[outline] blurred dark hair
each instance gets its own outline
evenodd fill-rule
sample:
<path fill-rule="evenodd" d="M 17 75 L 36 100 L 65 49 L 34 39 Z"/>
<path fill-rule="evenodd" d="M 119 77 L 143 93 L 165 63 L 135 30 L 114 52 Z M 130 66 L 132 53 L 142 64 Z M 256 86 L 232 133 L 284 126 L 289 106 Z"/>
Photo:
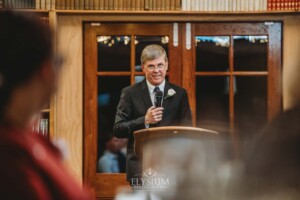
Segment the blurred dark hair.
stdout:
<path fill-rule="evenodd" d="M 300 107 L 299 107 L 286 111 L 269 124 L 257 137 L 253 142 L 249 144 L 248 150 L 245 157 L 245 163 L 246 171 L 248 176 L 257 178 L 261 184 L 271 185 L 273 187 L 281 187 L 300 188 L 300 128 L 299 124 L 300 118 Z"/>
<path fill-rule="evenodd" d="M 30 79 L 34 73 L 38 71 L 46 60 L 51 58 L 53 51 L 51 32 L 49 27 L 41 21 L 38 17 L 33 14 L 26 13 L 18 13 L 7 10 L 5 11 L 0 11 L 0 31 L 1 29 L 0 38 L 0 122 L 3 120 L 4 110 L 10 99 L 13 90 L 18 86 L 24 83 Z"/>

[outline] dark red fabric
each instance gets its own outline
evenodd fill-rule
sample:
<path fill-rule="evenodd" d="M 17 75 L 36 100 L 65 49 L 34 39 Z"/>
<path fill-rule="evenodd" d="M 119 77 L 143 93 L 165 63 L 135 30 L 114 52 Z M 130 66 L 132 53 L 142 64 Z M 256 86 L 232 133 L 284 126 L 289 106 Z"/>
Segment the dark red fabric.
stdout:
<path fill-rule="evenodd" d="M 0 128 L 0 199 L 52 200 L 82 200 L 93 199 L 91 195 L 80 186 L 71 176 L 61 162 L 61 153 L 45 138 L 43 136 L 32 133 L 24 133 L 16 131 L 10 131 Z"/>

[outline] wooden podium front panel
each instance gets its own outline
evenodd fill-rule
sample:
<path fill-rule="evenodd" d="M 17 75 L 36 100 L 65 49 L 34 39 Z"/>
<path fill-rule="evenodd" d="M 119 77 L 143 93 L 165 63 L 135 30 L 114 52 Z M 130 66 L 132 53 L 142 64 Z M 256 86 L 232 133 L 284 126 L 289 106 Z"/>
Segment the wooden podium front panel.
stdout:
<path fill-rule="evenodd" d="M 144 144 L 150 141 L 159 139 L 174 138 L 196 138 L 198 139 L 210 137 L 216 137 L 218 134 L 218 132 L 211 130 L 199 128 L 190 127 L 174 126 L 169 126 L 167 127 L 160 127 L 145 129 L 134 132 L 135 141 L 134 144 L 134 150 L 137 157 L 141 159 L 143 158 L 143 148 Z"/>

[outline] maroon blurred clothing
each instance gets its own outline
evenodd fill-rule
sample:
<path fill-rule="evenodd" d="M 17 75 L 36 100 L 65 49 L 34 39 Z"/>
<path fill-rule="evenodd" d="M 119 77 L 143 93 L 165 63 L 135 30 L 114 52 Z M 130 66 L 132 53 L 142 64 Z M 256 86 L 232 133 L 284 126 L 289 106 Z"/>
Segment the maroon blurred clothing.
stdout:
<path fill-rule="evenodd" d="M 58 149 L 51 144 L 48 140 L 41 135 L 29 133 L 7 130 L 0 127 L 0 199 L 14 199 L 43 200 L 82 200 L 93 199 L 90 193 L 84 191 L 80 185 L 73 179 L 61 162 L 61 155 Z"/>

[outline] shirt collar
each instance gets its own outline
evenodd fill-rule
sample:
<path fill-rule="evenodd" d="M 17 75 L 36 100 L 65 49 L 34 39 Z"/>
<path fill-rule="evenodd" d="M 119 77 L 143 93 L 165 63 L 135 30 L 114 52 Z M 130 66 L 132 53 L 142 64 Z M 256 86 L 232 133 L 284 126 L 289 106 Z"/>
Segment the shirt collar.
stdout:
<path fill-rule="evenodd" d="M 152 85 L 148 80 L 146 80 L 148 89 L 150 94 L 152 94 L 153 93 L 156 86 Z M 162 91 L 164 91 L 165 85 L 165 80 L 158 86 L 156 87 L 160 87 L 158 88 Z"/>

